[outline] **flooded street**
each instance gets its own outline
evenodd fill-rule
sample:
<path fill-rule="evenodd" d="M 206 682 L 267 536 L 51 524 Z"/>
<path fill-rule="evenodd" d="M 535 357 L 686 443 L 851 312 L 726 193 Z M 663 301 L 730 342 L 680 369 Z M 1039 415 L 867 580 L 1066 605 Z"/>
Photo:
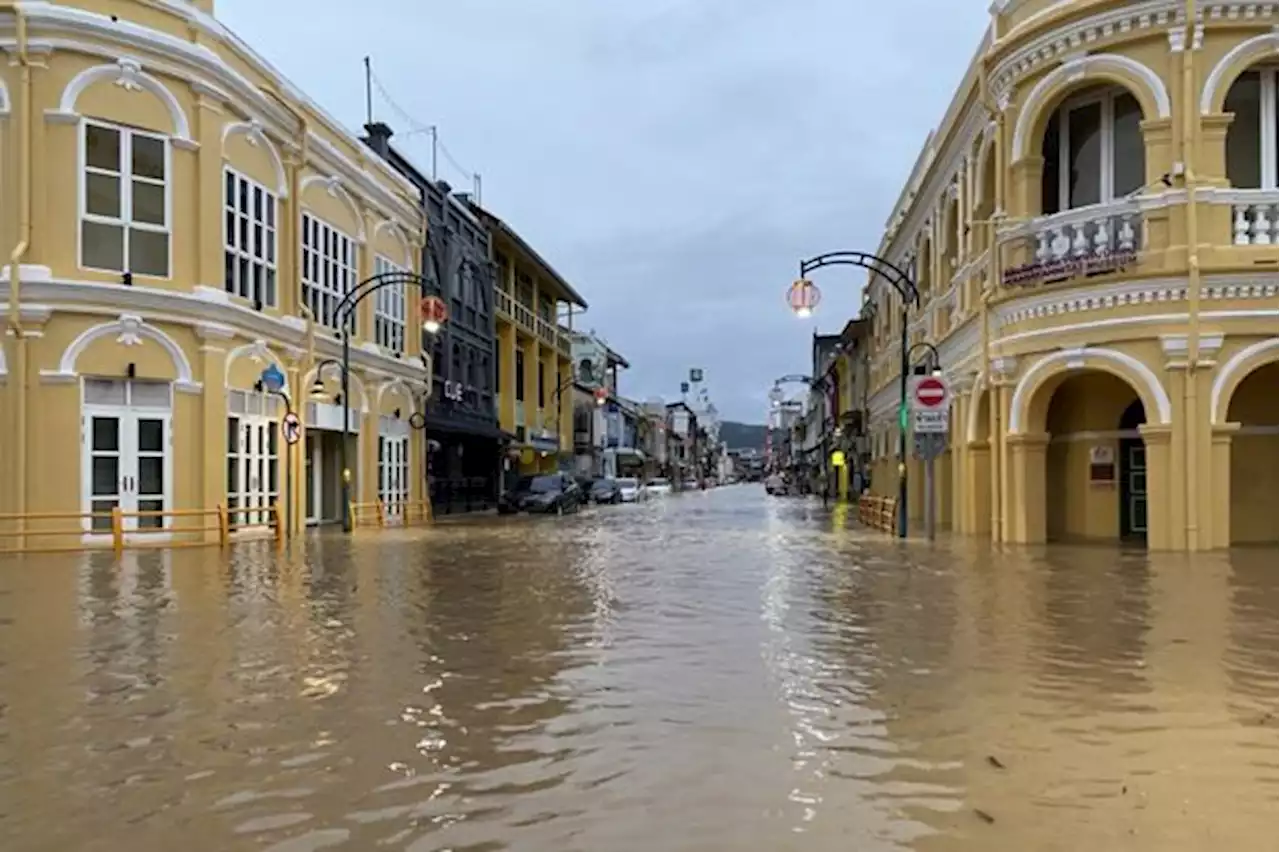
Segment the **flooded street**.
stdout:
<path fill-rule="evenodd" d="M 1126 554 L 1094 547 L 996 553 L 972 544 L 903 544 L 854 529 L 853 518 L 747 484 L 556 519 L 476 519 L 419 530 L 318 537 L 278 558 L 267 545 L 240 546 L 229 563 L 216 549 L 95 556 L 38 557 L 0 562 L 0 849 L 18 850 L 533 850 L 597 852 L 667 850 L 1240 850 L 1270 848 L 1277 819 L 1277 558 L 1274 549 L 1201 556 Z"/>

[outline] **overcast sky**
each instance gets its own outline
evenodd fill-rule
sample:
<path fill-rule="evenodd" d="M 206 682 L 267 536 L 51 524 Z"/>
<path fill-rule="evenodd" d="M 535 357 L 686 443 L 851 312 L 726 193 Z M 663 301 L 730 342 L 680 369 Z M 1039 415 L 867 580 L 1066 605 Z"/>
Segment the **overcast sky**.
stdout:
<path fill-rule="evenodd" d="M 442 143 L 463 168 L 483 175 L 483 202 L 529 240 L 590 303 L 589 314 L 574 326 L 592 328 L 631 361 L 620 390 L 629 397 L 676 396 L 689 367 L 703 367 L 711 396 L 725 418 L 762 423 L 773 378 L 809 370 L 810 334 L 838 331 L 856 311 L 865 274 L 848 267 L 816 273 L 824 299 L 813 320 L 796 320 L 784 301 L 800 257 L 838 249 L 875 250 L 889 211 L 928 132 L 940 119 L 988 20 L 985 3 L 958 0 L 500 0 L 363 0 L 355 6 L 322 0 L 216 0 L 217 15 L 302 89 L 353 130 L 364 124 L 364 55 L 392 99 L 418 126 L 439 125 Z M 393 142 L 427 171 L 430 141 L 376 93 L 374 114 L 398 132 Z M 461 189 L 471 181 L 441 157 L 440 176 Z"/>

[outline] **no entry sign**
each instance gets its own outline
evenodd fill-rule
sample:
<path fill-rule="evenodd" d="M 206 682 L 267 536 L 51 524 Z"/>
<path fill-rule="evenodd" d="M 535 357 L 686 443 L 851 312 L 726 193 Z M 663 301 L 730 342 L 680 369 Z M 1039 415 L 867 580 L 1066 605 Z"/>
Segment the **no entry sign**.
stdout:
<path fill-rule="evenodd" d="M 912 413 L 912 432 L 919 434 L 946 434 L 949 429 L 950 387 L 943 378 L 936 376 L 913 376 L 909 390 L 909 401 Z"/>
<path fill-rule="evenodd" d="M 942 378 L 934 376 L 915 377 L 911 393 L 914 409 L 936 410 L 946 407 L 949 400 L 949 389 L 946 383 Z"/>

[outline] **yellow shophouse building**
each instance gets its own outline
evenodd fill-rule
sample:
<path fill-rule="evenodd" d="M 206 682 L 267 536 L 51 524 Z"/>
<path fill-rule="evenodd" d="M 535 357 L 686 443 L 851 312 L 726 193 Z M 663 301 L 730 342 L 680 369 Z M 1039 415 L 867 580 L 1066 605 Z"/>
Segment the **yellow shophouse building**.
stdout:
<path fill-rule="evenodd" d="M 491 235 L 495 267 L 495 319 L 498 356 L 498 415 L 500 427 L 514 438 L 507 474 L 552 472 L 571 463 L 573 448 L 572 417 L 573 413 L 571 351 L 572 318 L 575 308 L 586 310 L 587 303 L 566 280 L 503 220 L 477 207 Z M 561 326 L 559 317 L 566 317 L 567 325 Z"/>
<path fill-rule="evenodd" d="M 9 61 L 0 67 L 0 241 L 6 253 L 0 285 L 5 331 L 0 366 L 0 513 L 100 513 L 94 518 L 29 520 L 28 531 L 74 530 L 73 545 L 109 530 L 111 509 L 123 509 L 125 531 L 161 528 L 177 534 L 201 525 L 180 517 L 146 513 L 250 507 L 231 524 L 260 524 L 265 508 L 278 501 L 291 526 L 340 518 L 342 410 L 350 405 L 352 501 L 402 505 L 422 498 L 421 433 L 409 427 L 432 371 L 420 355 L 416 286 L 392 288 L 359 304 L 352 349 L 351 400 L 339 400 L 338 306 L 344 294 L 377 271 L 419 269 L 424 228 L 419 192 L 215 20 L 210 0 L 85 1 L 72 4 L 10 4 L 0 15 L 0 43 Z M 288 408 L 301 417 L 302 435 L 292 448 L 283 443 L 279 423 Z M 281 395 L 269 394 L 259 377 L 272 365 L 288 379 Z M 207 529 L 183 538 L 215 536 Z"/>
<path fill-rule="evenodd" d="M 904 314 L 910 341 L 934 343 L 954 391 L 948 451 L 940 462 L 940 516 L 953 530 L 1006 542 L 1137 539 L 1154 549 L 1198 550 L 1277 540 L 1277 41 L 1277 3 L 996 0 L 988 33 L 938 129 L 930 135 L 891 215 L 878 254 L 915 273 L 921 300 Z M 872 277 L 867 290 L 873 334 L 871 413 L 875 492 L 892 496 L 897 484 L 899 337 L 904 320 L 901 301 L 886 281 Z M 909 515 L 923 516 L 920 463 L 908 464 Z"/>

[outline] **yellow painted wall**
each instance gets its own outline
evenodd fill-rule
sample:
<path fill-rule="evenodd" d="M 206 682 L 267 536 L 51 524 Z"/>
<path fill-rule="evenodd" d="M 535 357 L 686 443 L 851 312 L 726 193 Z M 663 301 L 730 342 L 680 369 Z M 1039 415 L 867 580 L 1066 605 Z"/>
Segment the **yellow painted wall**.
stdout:
<path fill-rule="evenodd" d="M 20 315 L 25 341 L 26 376 L 15 376 L 19 344 L 5 340 L 0 427 L 11 438 L 0 451 L 0 507 L 7 511 L 79 511 L 82 505 L 81 379 L 125 376 L 131 364 L 137 379 L 179 380 L 181 364 L 189 381 L 173 386 L 171 507 L 206 510 L 225 500 L 227 388 L 250 389 L 267 363 L 276 362 L 287 375 L 299 415 L 316 361 L 339 355 L 332 337 L 309 337 L 294 294 L 301 292 L 297 221 L 304 210 L 357 239 L 357 273 L 368 276 L 378 253 L 413 271 L 419 267 L 422 222 L 414 189 L 307 100 L 282 102 L 262 93 L 289 88 L 242 48 L 220 42 L 213 22 L 146 6 L 87 0 L 79 4 L 155 30 L 124 42 L 121 27 L 80 22 L 72 34 L 42 9 L 26 10 L 32 44 L 92 43 L 92 47 L 45 49 L 31 54 L 31 98 L 27 99 L 13 65 L 0 71 L 9 93 L 9 113 L 0 125 L 4 209 L 0 214 L 0 239 L 7 248 L 17 243 L 22 182 L 31 185 L 31 236 L 21 265 Z M 167 276 L 133 275 L 133 287 L 124 288 L 121 273 L 80 267 L 81 151 L 86 120 L 150 131 L 165 137 L 170 265 Z M 260 310 L 224 290 L 224 169 L 228 166 L 277 193 L 276 303 Z M 361 427 L 356 500 L 376 498 L 377 415 L 399 409 L 406 420 L 415 406 L 411 385 L 423 390 L 414 317 L 417 293 L 410 291 L 405 353 L 396 358 L 370 345 L 374 298 L 362 304 L 352 360 L 352 383 L 367 388 L 370 410 Z M 284 459 L 292 459 L 294 517 L 299 527 L 304 516 L 301 453 L 283 453 L 280 486 L 284 500 Z M 162 39 L 194 37 L 187 77 L 171 76 L 164 70 L 181 66 L 161 54 L 187 48 Z M 411 495 L 421 498 L 421 436 L 411 437 Z M 105 329 L 71 362 L 63 364 L 72 341 L 91 328 Z M 30 160 L 20 161 L 17 133 L 29 133 Z M 102 56 L 128 56 L 138 64 L 105 61 Z M 75 98 L 71 84 L 93 78 Z M 7 283 L 0 304 L 8 315 Z"/>

